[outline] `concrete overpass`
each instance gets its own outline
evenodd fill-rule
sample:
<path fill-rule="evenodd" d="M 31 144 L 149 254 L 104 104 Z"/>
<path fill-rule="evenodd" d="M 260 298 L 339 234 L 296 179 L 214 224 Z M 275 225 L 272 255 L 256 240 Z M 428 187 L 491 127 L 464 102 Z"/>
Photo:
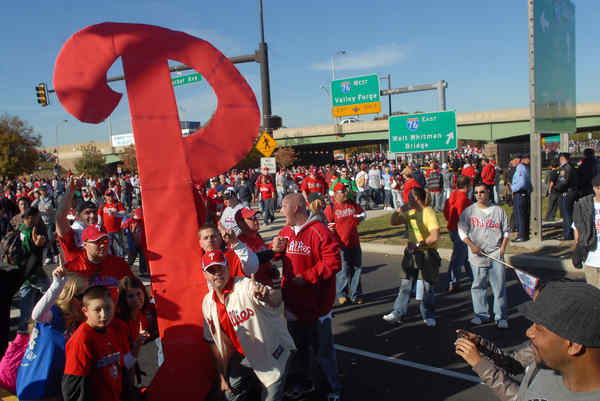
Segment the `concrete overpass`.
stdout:
<path fill-rule="evenodd" d="M 280 146 L 311 146 L 327 144 L 327 148 L 339 148 L 369 143 L 376 143 L 387 142 L 389 137 L 388 120 L 380 120 L 376 121 L 364 121 L 339 125 L 327 125 L 279 129 L 274 132 L 274 137 Z M 530 134 L 529 109 L 512 109 L 470 113 L 457 113 L 457 128 L 459 140 L 475 140 L 490 143 Z M 577 118 L 576 122 L 578 131 L 592 130 L 600 128 L 600 103 L 589 103 L 576 105 Z"/>

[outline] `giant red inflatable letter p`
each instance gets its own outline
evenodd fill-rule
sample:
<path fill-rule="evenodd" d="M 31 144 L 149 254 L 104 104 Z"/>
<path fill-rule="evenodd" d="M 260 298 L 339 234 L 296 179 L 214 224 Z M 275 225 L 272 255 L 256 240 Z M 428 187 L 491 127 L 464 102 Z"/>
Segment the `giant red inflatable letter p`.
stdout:
<path fill-rule="evenodd" d="M 260 116 L 255 96 L 247 83 L 232 63 L 208 42 L 183 33 L 148 25 L 113 23 L 104 23 L 88 27 L 76 33 L 66 42 L 57 58 L 54 75 L 54 86 L 59 100 L 68 112 L 83 122 L 98 123 L 106 119 L 116 107 L 122 96 L 107 85 L 106 72 L 118 57 L 122 58 L 136 148 L 143 202 L 148 248 L 152 255 L 150 263 L 153 295 L 156 299 L 160 333 L 166 358 L 150 386 L 149 398 L 153 400 L 204 399 L 209 389 L 214 373 L 208 349 L 203 340 L 201 305 L 206 291 L 206 283 L 202 273 L 197 232 L 197 223 L 192 184 L 226 171 L 248 153 L 258 132 Z M 218 99 L 217 109 L 209 124 L 189 137 L 182 137 L 175 98 L 170 76 L 168 60 L 179 61 L 191 67 L 201 74 L 212 87 Z"/>

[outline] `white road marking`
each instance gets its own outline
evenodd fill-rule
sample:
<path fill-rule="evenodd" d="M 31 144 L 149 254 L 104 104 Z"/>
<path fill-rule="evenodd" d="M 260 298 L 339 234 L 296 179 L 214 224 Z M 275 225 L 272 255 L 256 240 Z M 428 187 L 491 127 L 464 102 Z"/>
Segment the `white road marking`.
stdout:
<path fill-rule="evenodd" d="M 478 376 L 465 374 L 426 365 L 418 363 L 378 354 L 358 349 L 336 344 L 334 346 L 336 350 L 350 353 L 374 359 L 399 365 L 413 368 L 439 374 L 476 383 L 482 383 L 480 378 Z"/>

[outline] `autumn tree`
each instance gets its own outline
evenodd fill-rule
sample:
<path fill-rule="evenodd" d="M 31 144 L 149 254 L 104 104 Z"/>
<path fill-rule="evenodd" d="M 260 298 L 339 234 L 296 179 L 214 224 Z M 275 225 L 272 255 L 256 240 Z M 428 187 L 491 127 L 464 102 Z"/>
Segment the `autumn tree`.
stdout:
<path fill-rule="evenodd" d="M 34 134 L 33 130 L 28 124 L 17 117 L 6 114 L 0 116 L 0 176 L 14 177 L 24 173 L 30 173 L 36 168 L 39 158 L 38 150 L 36 148 L 40 146 L 41 142 L 40 136 Z"/>
<path fill-rule="evenodd" d="M 291 147 L 281 147 L 275 151 L 275 156 L 277 164 L 285 168 L 292 166 L 297 159 L 296 151 Z"/>
<path fill-rule="evenodd" d="M 75 167 L 79 174 L 84 174 L 90 176 L 100 176 L 103 174 L 105 167 L 105 161 L 103 156 L 99 149 L 92 144 L 81 146 L 80 150 L 82 151 L 82 157 L 75 162 Z"/>
<path fill-rule="evenodd" d="M 135 145 L 132 145 L 125 148 L 123 152 L 120 154 L 120 158 L 123 163 L 123 169 L 133 173 L 137 173 L 138 169 L 136 156 L 136 152 Z"/>

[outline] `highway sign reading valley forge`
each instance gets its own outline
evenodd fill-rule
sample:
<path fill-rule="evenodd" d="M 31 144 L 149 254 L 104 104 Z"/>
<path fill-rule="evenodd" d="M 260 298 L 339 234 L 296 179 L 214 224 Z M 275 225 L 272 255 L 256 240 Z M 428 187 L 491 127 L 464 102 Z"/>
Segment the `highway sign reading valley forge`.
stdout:
<path fill-rule="evenodd" d="M 381 108 L 379 82 L 379 78 L 376 74 L 337 80 L 331 82 L 332 109 L 333 117 L 342 117 L 363 114 L 368 114 L 379 113 Z"/>
<path fill-rule="evenodd" d="M 389 119 L 389 151 L 395 153 L 424 152 L 430 152 L 452 150 L 457 149 L 457 141 L 456 118 L 454 110 L 442 112 L 424 113 L 419 114 L 394 116 Z"/>

